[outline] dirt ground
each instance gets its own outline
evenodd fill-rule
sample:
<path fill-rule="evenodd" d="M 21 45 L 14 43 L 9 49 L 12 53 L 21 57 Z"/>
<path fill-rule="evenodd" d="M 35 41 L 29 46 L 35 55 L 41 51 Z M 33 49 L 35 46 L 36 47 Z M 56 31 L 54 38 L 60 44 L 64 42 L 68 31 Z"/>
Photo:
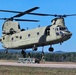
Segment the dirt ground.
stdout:
<path fill-rule="evenodd" d="M 44 61 L 46 62 L 40 62 L 40 64 L 76 64 L 76 62 L 50 62 Z M 0 62 L 17 62 L 17 60 L 0 60 Z"/>

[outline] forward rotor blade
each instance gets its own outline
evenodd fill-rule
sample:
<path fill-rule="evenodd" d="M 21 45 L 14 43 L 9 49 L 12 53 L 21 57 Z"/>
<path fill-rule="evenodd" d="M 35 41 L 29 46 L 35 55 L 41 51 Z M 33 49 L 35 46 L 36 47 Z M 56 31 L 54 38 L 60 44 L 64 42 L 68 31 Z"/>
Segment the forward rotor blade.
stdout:
<path fill-rule="evenodd" d="M 62 16 L 76 16 L 76 14 L 72 14 L 66 15 L 65 14 Z"/>
<path fill-rule="evenodd" d="M 34 20 L 22 19 L 15 19 L 13 20 L 20 21 L 24 21 L 35 22 L 39 22 L 39 20 Z"/>
<path fill-rule="evenodd" d="M 48 14 L 36 13 L 29 13 L 27 14 L 33 15 L 44 16 L 50 16 L 59 17 L 63 17 L 72 16 L 76 16 L 76 14 L 73 14 L 65 15 L 66 14 L 62 15 L 52 14 Z"/>
<path fill-rule="evenodd" d="M 33 8 L 32 8 L 26 11 L 20 13 L 12 17 L 12 18 L 16 17 L 20 17 L 33 11 L 39 8 L 40 7 L 35 7 Z"/>
<path fill-rule="evenodd" d="M 66 14 L 62 15 L 55 15 L 55 17 L 58 17 L 63 18 L 64 16 L 64 18 L 68 16 L 76 16 L 76 14 L 71 14 L 67 15 Z"/>

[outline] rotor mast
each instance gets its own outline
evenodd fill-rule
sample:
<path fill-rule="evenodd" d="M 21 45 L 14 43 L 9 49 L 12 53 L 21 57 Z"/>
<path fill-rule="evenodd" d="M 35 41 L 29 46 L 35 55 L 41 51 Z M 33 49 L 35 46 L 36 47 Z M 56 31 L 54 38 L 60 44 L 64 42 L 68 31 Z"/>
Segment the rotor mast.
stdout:
<path fill-rule="evenodd" d="M 64 27 L 65 25 L 65 23 L 64 18 L 55 18 L 51 21 L 52 23 L 52 25 L 59 25 Z"/>

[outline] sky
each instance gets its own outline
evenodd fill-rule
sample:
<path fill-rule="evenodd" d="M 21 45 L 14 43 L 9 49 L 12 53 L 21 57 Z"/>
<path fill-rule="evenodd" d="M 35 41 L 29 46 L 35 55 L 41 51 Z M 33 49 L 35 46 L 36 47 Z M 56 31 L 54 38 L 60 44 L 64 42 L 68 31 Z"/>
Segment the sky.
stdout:
<path fill-rule="evenodd" d="M 25 11 L 36 6 L 40 7 L 40 8 L 32 12 L 39 13 L 54 14 L 61 14 L 61 15 L 65 14 L 69 15 L 67 14 L 76 14 L 76 0 L 0 0 L 0 10 L 4 9 L 5 10 L 12 10 L 21 11 Z M 58 44 L 53 45 L 55 51 L 59 51 L 62 50 L 60 51 L 71 52 L 76 52 L 76 16 L 70 16 L 65 18 L 65 23 L 69 30 L 70 31 L 72 32 L 72 37 L 68 40 L 64 42 L 63 43 L 62 45 Z M 40 20 L 40 21 L 36 23 L 30 22 L 19 22 L 21 27 L 22 28 L 26 29 L 28 27 L 30 29 L 32 29 L 38 27 L 39 24 L 41 27 L 50 25 L 51 24 L 51 20 L 56 17 L 51 16 L 47 17 L 49 16 L 45 17 L 42 16 L 28 15 L 27 14 L 19 18 L 29 19 L 33 19 Z M 15 13 L 10 13 L 0 12 L 0 18 L 8 18 L 13 16 L 17 14 Z M 4 22 L 4 20 L 0 20 L 0 38 L 2 35 L 2 26 Z M 45 46 L 44 49 L 46 51 L 48 51 L 49 46 Z M 2 45 L 0 42 L 0 49 L 2 49 Z M 37 50 L 41 50 L 42 49 L 41 47 Z"/>

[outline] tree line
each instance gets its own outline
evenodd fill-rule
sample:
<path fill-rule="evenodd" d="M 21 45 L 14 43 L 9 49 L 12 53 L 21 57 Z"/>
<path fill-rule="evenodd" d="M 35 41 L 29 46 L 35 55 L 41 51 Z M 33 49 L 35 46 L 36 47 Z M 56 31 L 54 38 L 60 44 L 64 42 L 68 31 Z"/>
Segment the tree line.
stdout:
<path fill-rule="evenodd" d="M 45 61 L 56 62 L 76 62 L 76 52 L 67 52 L 65 53 L 44 53 L 44 57 Z M 22 54 L 20 52 L 16 52 L 5 54 L 4 52 L 0 52 L 0 59 L 5 60 L 18 60 L 18 58 L 22 58 Z M 42 57 L 41 52 L 31 52 L 30 55 L 31 58 L 36 58 L 41 60 Z M 29 53 L 26 53 L 26 58 L 30 57 L 29 56 Z"/>

